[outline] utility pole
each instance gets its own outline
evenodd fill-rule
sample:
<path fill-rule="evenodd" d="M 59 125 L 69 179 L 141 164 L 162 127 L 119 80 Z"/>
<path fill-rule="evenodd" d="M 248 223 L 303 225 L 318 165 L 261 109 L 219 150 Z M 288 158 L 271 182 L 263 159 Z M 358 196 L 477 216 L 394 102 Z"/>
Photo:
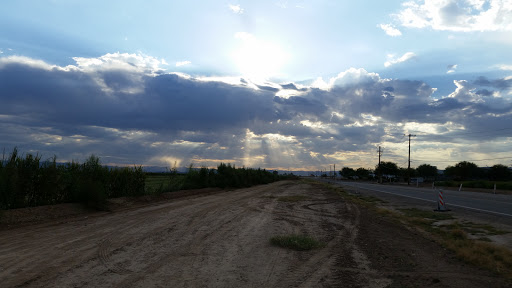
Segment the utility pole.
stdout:
<path fill-rule="evenodd" d="M 407 175 L 408 181 L 408 185 L 410 185 L 410 156 L 411 137 L 416 137 L 416 135 L 408 134 L 410 135 L 406 135 L 409 137 L 409 142 L 408 159 L 408 166 Z"/>
<path fill-rule="evenodd" d="M 333 177 L 334 175 L 334 180 L 336 180 L 336 173 L 335 164 L 333 164 L 334 166 L 333 170 L 334 174 Z"/>
<path fill-rule="evenodd" d="M 381 158 L 382 150 L 380 146 L 379 147 L 378 152 L 379 160 L 378 164 L 379 176 L 379 183 L 382 183 L 382 177 L 381 162 Z"/>

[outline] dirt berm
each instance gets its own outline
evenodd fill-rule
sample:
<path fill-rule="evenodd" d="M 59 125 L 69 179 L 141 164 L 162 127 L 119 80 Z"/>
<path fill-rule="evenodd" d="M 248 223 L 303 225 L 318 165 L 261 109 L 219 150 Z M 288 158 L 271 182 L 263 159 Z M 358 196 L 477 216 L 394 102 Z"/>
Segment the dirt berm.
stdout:
<path fill-rule="evenodd" d="M 346 201 L 342 197 L 327 189 L 298 181 L 284 181 L 272 184 L 230 191 L 218 191 L 172 199 L 128 205 L 119 205 L 110 212 L 86 212 L 63 219 L 43 221 L 39 216 L 39 223 L 6 228 L 0 230 L 0 287 L 7 287 L 509 287 L 510 282 L 488 272 L 464 264 L 438 245 L 419 234 Z M 273 236 L 299 234 L 310 236 L 325 244 L 324 247 L 306 251 L 296 251 L 271 245 L 270 240 Z M 19 210 L 17 216 L 22 217 L 23 211 Z"/>

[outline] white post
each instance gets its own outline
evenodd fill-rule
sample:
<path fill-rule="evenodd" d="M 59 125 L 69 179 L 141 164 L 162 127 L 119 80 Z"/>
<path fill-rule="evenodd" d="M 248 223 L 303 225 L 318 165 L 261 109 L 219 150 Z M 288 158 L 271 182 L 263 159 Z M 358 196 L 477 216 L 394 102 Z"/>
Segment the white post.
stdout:
<path fill-rule="evenodd" d="M 432 189 L 435 189 L 435 181 L 433 181 L 432 184 Z"/>
<path fill-rule="evenodd" d="M 461 191 L 462 189 L 462 183 L 461 183 L 458 191 Z"/>
<path fill-rule="evenodd" d="M 416 182 L 417 185 L 415 186 L 419 187 L 419 179 L 416 179 L 417 181 L 416 180 L 417 184 Z"/>

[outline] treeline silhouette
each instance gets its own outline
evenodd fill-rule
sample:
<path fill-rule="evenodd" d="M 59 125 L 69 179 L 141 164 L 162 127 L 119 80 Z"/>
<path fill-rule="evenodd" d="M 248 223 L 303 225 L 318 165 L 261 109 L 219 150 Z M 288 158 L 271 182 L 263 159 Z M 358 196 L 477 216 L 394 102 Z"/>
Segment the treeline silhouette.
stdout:
<path fill-rule="evenodd" d="M 294 176 L 290 175 L 278 175 L 277 171 L 273 172 L 270 172 L 264 169 L 241 168 L 236 168 L 234 165 L 222 163 L 215 169 L 209 169 L 205 167 L 198 169 L 194 169 L 191 165 L 183 183 L 183 189 L 193 189 L 209 187 L 218 187 L 223 188 L 230 187 L 234 188 L 249 187 L 255 185 L 272 183 L 273 182 Z"/>
<path fill-rule="evenodd" d="M 169 179 L 174 185 L 170 188 L 146 189 L 146 181 L 148 174 L 144 172 L 141 166 L 127 167 L 109 167 L 101 165 L 99 158 L 92 154 L 84 163 L 73 162 L 69 163 L 58 163 L 56 156 L 42 162 L 40 155 L 27 154 L 23 156 L 19 154 L 18 149 L 14 148 L 8 156 L 4 154 L 0 162 L 0 209 L 10 209 L 76 202 L 101 210 L 107 209 L 106 204 L 108 198 L 149 195 L 177 190 L 207 188 L 206 187 L 234 188 L 249 187 L 254 185 L 265 184 L 296 176 L 290 175 L 278 175 L 277 171 L 271 172 L 264 169 L 238 168 L 229 164 L 222 163 L 215 169 L 201 168 L 196 170 L 191 166 L 187 174 L 169 173 Z"/>
<path fill-rule="evenodd" d="M 0 209 L 9 209 L 74 202 L 80 202 L 98 209 L 104 209 L 107 198 L 126 196 L 138 196 L 144 194 L 145 180 L 145 174 L 141 167 L 110 168 L 106 166 L 102 166 L 98 157 L 92 155 L 83 163 L 74 162 L 62 164 L 56 162 L 56 156 L 43 162 L 40 155 L 26 154 L 23 158 L 19 154 L 16 147 L 6 159 L 5 154 L 0 164 Z"/>

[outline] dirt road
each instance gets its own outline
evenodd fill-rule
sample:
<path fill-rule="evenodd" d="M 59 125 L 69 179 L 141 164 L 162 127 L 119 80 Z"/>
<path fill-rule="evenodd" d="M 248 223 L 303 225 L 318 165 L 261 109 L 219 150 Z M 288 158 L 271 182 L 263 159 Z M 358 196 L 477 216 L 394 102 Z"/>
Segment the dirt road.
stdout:
<path fill-rule="evenodd" d="M 382 219 L 368 211 L 346 202 L 333 192 L 297 181 L 286 181 L 251 188 L 183 198 L 137 206 L 70 219 L 61 223 L 44 223 L 0 231 L 0 287 L 428 287 L 507 287 L 507 282 L 487 272 L 464 265 L 433 242 L 386 219 Z M 327 245 L 310 251 L 295 251 L 273 246 L 269 242 L 270 237 L 292 233 L 310 235 Z M 296 198 L 283 196 L 307 196 Z"/>

